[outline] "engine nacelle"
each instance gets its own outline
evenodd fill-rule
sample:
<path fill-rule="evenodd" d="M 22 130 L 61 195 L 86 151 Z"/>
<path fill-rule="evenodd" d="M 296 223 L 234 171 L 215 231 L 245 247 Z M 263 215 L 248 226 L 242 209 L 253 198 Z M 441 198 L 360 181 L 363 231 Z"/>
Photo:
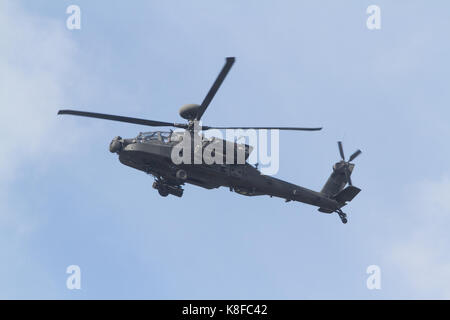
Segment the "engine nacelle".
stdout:
<path fill-rule="evenodd" d="M 233 159 L 233 163 L 238 163 L 239 160 L 248 160 L 249 157 L 254 148 L 248 144 L 235 143 L 215 137 L 213 137 L 208 140 L 205 140 L 203 148 L 206 148 L 210 144 L 214 143 L 223 148 L 218 148 L 220 153 L 223 158 L 225 164 L 227 160 L 227 152 L 231 152 L 233 154 L 229 159 Z"/>

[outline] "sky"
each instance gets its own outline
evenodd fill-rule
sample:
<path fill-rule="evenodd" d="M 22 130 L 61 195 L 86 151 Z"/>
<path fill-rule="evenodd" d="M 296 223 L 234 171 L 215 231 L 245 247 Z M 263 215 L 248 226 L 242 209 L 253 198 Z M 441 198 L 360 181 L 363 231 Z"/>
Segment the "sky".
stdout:
<path fill-rule="evenodd" d="M 7 299 L 450 299 L 450 242 L 447 229 L 450 224 L 449 103 L 450 4 L 446 1 L 247 1 L 86 1 L 0 1 L 0 134 L 3 138 L 0 159 L 0 298 Z M 236 63 L 202 119 L 205 124 L 223 126 L 324 126 L 321 132 L 280 132 L 280 167 L 276 177 L 319 191 L 339 158 L 336 142 L 341 139 L 348 155 L 358 148 L 364 152 L 356 161 L 352 181 L 363 190 L 346 208 L 350 222 L 344 226 L 336 215 L 320 214 L 313 206 L 266 197 L 243 197 L 224 188 L 211 191 L 188 185 L 182 198 L 162 198 L 152 188 L 153 178 L 123 165 L 107 149 L 114 136 L 133 137 L 148 127 L 76 117 L 56 117 L 58 109 L 69 108 L 182 123 L 178 113 L 181 104 L 201 102 L 227 57 L 236 56 Z M 66 29 L 67 7 L 74 4 L 81 8 L 81 30 Z M 369 30 L 366 26 L 368 5 L 378 5 L 381 10 L 381 30 Z M 79 265 L 81 272 L 81 290 L 69 290 L 66 285 L 69 265 Z M 367 268 L 372 265 L 379 266 L 381 289 L 369 290 Z"/>

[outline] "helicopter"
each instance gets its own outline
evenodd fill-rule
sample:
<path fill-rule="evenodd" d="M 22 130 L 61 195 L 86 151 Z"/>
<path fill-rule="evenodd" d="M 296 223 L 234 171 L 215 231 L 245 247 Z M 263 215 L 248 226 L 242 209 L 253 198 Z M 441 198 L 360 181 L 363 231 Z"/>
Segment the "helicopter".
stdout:
<path fill-rule="evenodd" d="M 352 201 L 361 190 L 352 184 L 351 175 L 355 165 L 351 162 L 363 152 L 356 150 L 346 161 L 345 157 L 342 142 L 337 142 L 341 160 L 334 164 L 331 174 L 320 192 L 311 190 L 261 173 L 257 166 L 251 165 L 248 161 L 249 156 L 253 149 L 249 144 L 233 142 L 215 138 L 205 138 L 202 132 L 213 129 L 240 129 L 244 130 L 257 129 L 275 130 L 318 131 L 323 128 L 317 127 L 312 128 L 302 127 L 221 127 L 200 125 L 200 120 L 223 82 L 235 61 L 235 57 L 228 57 L 224 66 L 201 104 L 188 104 L 181 107 L 179 113 L 188 123 L 175 123 L 90 112 L 66 109 L 58 111 L 58 115 L 70 115 L 117 121 L 153 127 L 170 127 L 184 130 L 180 131 L 163 131 L 141 132 L 134 138 L 114 137 L 109 146 L 109 151 L 118 155 L 119 161 L 125 165 L 144 172 L 153 176 L 155 180 L 153 186 L 162 197 L 173 196 L 182 197 L 184 184 L 191 184 L 207 189 L 226 187 L 231 191 L 246 196 L 257 196 L 264 195 L 281 198 L 287 202 L 292 201 L 297 201 L 318 207 L 318 211 L 326 214 L 337 213 L 343 224 L 348 223 L 347 214 L 341 210 L 348 202 Z M 215 159 L 228 159 L 237 160 L 239 154 L 244 161 L 233 161 L 229 162 L 217 161 L 212 163 L 198 162 L 174 162 L 174 154 L 192 155 L 195 159 L 198 145 L 204 148 L 219 142 L 221 147 L 213 149 Z M 187 153 L 183 154 L 184 149 L 178 146 L 189 147 Z"/>

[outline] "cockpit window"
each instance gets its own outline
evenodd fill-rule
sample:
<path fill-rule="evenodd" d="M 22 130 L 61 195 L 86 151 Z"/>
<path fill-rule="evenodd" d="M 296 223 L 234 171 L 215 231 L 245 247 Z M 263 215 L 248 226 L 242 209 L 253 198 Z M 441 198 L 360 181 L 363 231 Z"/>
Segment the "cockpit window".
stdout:
<path fill-rule="evenodd" d="M 160 136 L 163 143 L 168 143 L 170 139 L 171 133 L 169 132 L 160 132 Z"/>
<path fill-rule="evenodd" d="M 146 133 L 141 133 L 140 136 L 140 140 L 142 140 L 142 142 L 153 140 L 158 140 L 158 137 L 157 132 L 150 132 Z"/>
<path fill-rule="evenodd" d="M 140 133 L 137 138 L 137 141 L 141 143 L 150 143 L 156 141 L 157 141 L 167 144 L 170 140 L 171 132 L 162 132 L 156 131 L 158 132 L 150 132 Z"/>
<path fill-rule="evenodd" d="M 173 142 L 180 142 L 184 139 L 183 138 L 184 133 L 177 132 L 173 132 L 170 137 L 170 141 Z"/>

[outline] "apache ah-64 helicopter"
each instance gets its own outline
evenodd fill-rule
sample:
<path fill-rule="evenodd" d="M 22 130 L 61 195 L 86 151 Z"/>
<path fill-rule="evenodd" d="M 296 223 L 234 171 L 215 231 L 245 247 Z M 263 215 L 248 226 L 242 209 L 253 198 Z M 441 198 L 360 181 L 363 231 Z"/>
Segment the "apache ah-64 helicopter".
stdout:
<path fill-rule="evenodd" d="M 321 130 L 321 128 L 275 127 L 221 127 L 199 126 L 198 123 L 233 65 L 235 58 L 229 57 L 201 105 L 194 104 L 184 105 L 178 113 L 189 122 L 182 124 L 72 110 L 60 110 L 57 114 L 64 114 L 111 120 L 155 127 L 172 127 L 186 129 L 183 133 L 175 131 L 161 131 L 141 133 L 135 138 L 125 139 L 117 137 L 112 140 L 109 148 L 111 153 L 117 153 L 121 163 L 155 176 L 153 188 L 157 189 L 160 195 L 164 197 L 170 194 L 179 197 L 183 195 L 182 185 L 188 183 L 208 189 L 217 188 L 223 186 L 242 195 L 250 196 L 267 195 L 282 198 L 287 201 L 297 201 L 319 207 L 319 211 L 325 213 L 337 213 L 343 223 L 347 223 L 347 215 L 340 209 L 351 201 L 361 190 L 353 185 L 350 177 L 354 167 L 353 160 L 361 153 L 360 149 L 353 153 L 347 161 L 344 155 L 342 143 L 338 142 L 339 151 L 342 160 L 336 163 L 330 176 L 321 191 L 317 192 L 261 173 L 256 166 L 252 166 L 247 160 L 253 148 L 248 145 L 221 140 L 227 148 L 223 148 L 222 156 L 226 158 L 228 152 L 233 152 L 232 158 L 236 158 L 236 153 L 244 152 L 246 160 L 242 163 L 226 164 L 215 163 L 209 164 L 203 163 L 199 164 L 185 163 L 175 164 L 172 157 L 172 151 L 186 135 L 193 137 L 198 135 L 198 130 L 204 131 L 212 129 L 267 129 L 309 131 Z M 215 139 L 205 139 L 201 134 L 201 144 L 204 148 Z"/>

